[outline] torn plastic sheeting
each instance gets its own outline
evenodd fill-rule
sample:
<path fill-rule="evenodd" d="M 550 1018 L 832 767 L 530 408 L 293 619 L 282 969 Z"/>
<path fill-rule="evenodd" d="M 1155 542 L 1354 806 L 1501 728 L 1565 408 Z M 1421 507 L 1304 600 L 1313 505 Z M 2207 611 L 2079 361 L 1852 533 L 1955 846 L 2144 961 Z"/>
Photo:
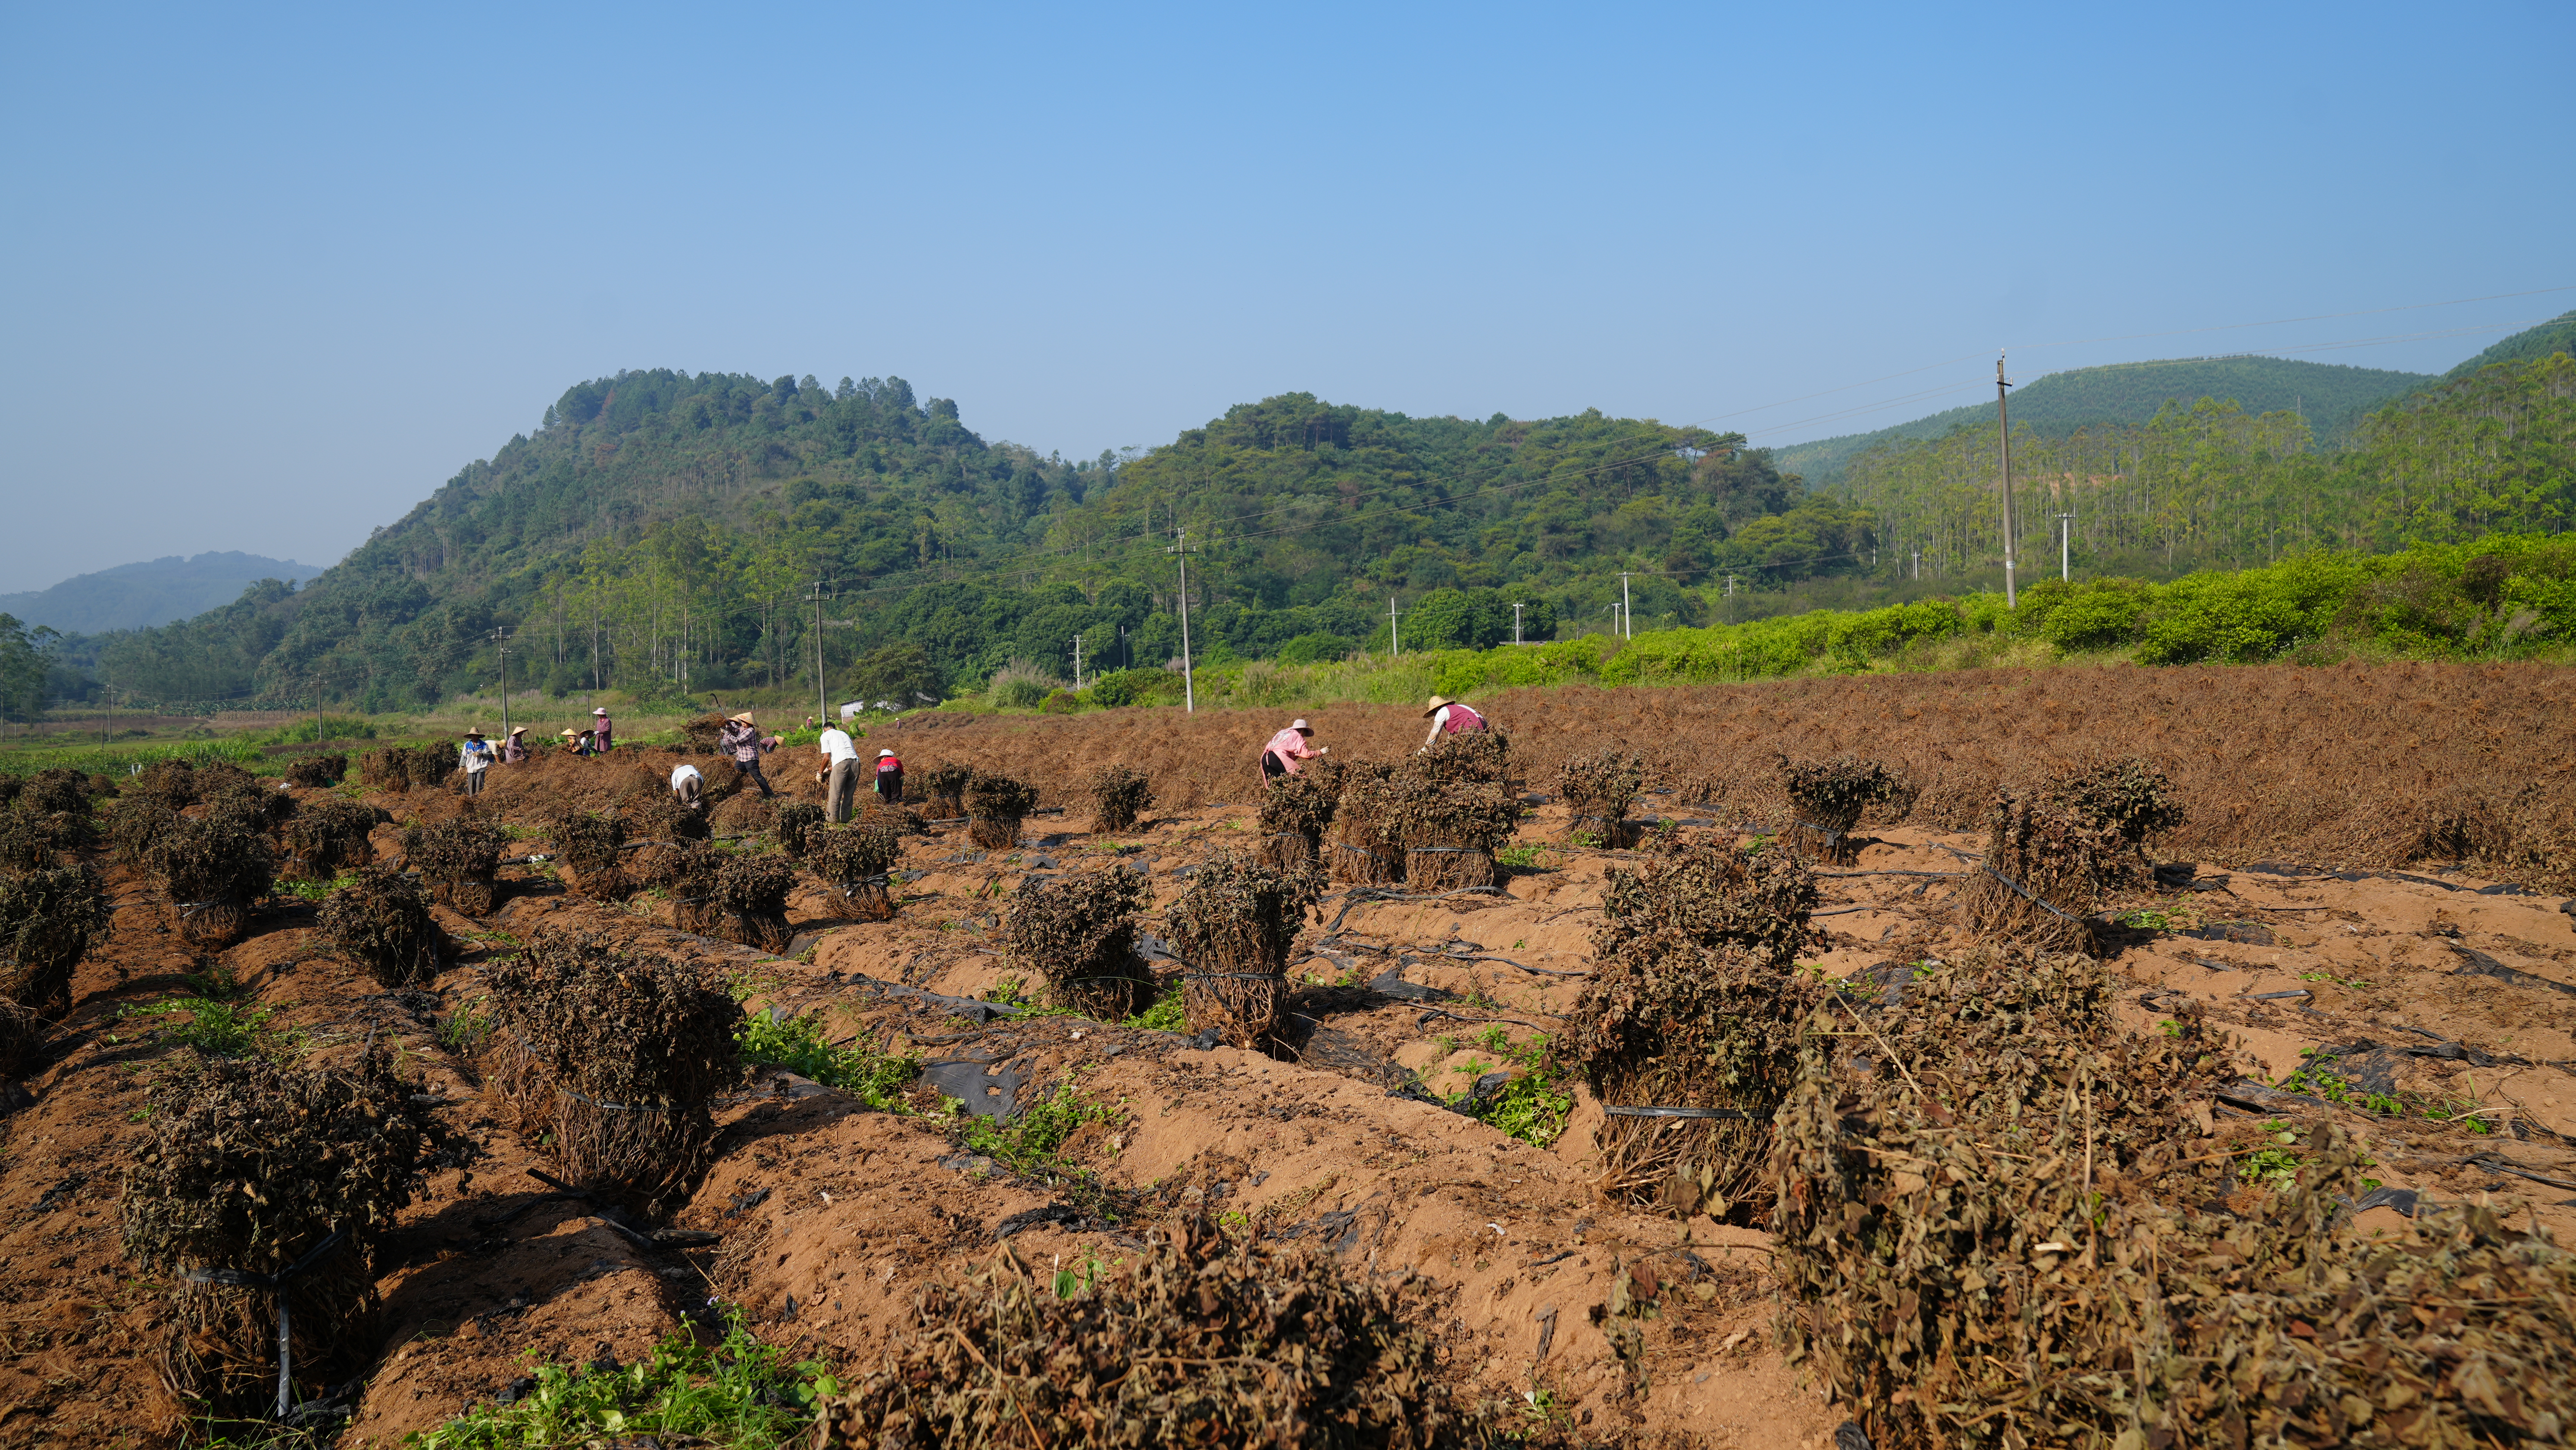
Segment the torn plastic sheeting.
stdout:
<path fill-rule="evenodd" d="M 968 1059 L 953 1059 L 925 1063 L 920 1078 L 948 1096 L 959 1100 L 966 1112 L 1005 1124 L 1019 1116 L 1018 1093 L 1027 1080 L 1027 1072 L 1007 1068 L 995 1069 L 987 1062 Z"/>

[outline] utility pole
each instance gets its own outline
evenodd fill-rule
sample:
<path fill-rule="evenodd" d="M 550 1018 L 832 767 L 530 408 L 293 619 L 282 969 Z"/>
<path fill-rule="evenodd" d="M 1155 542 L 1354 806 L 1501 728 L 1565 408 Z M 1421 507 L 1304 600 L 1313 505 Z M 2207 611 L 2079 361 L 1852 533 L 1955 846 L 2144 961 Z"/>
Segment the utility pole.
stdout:
<path fill-rule="evenodd" d="M 1997 384 L 2005 582 L 2008 609 L 2017 607 L 2015 568 L 2014 516 L 2011 479 L 2007 390 L 2010 385 L 2006 378 L 2004 355 L 1999 352 L 1996 373 Z"/>
<path fill-rule="evenodd" d="M 1514 643 L 1517 647 L 1523 643 L 1522 632 L 1522 617 L 1523 603 L 1515 601 L 1512 606 L 1514 610 Z"/>
<path fill-rule="evenodd" d="M 1395 597 L 1390 596 L 1390 622 L 1391 658 L 1400 658 L 1400 635 L 1398 631 L 1396 601 Z"/>
<path fill-rule="evenodd" d="M 1194 681 L 1188 609 L 1189 598 L 1186 576 L 1186 529 L 1175 529 L 1176 544 L 1172 551 L 1179 558 L 1180 610 L 1184 649 L 1183 657 L 1185 684 L 1185 713 L 1194 713 Z"/>
<path fill-rule="evenodd" d="M 1633 638 L 1633 620 L 1629 581 L 1631 575 L 1624 570 L 1621 574 L 1622 585 L 1621 618 L 1624 638 Z"/>
<path fill-rule="evenodd" d="M 507 677 L 507 641 L 510 633 L 503 627 L 495 627 L 492 632 L 500 665 L 501 722 L 502 738 L 506 744 L 509 734 L 509 693 Z M 317 743 L 321 739 L 317 684 Z"/>
<path fill-rule="evenodd" d="M 316 735 L 315 740 L 318 748 L 323 739 L 323 721 L 320 694 L 321 679 L 318 672 L 311 677 L 315 710 Z"/>
<path fill-rule="evenodd" d="M 1920 575 L 1920 564 L 1921 548 L 1917 546 L 1912 549 L 1912 578 L 1919 583 Z"/>
<path fill-rule="evenodd" d="M 2071 582 L 2071 521 L 2074 516 L 2071 512 L 2055 515 L 2061 524 L 2061 582 Z"/>
<path fill-rule="evenodd" d="M 820 589 L 823 581 L 818 580 L 811 583 L 814 612 L 814 634 L 816 649 L 817 697 L 817 719 L 818 727 L 828 719 L 828 711 L 824 678 L 824 657 L 822 627 L 820 612 Z"/>
<path fill-rule="evenodd" d="M 1075 677 L 1074 688 L 1078 691 L 1083 688 L 1082 675 L 1082 642 L 1081 637 L 1078 632 L 1072 639 L 1072 658 Z"/>

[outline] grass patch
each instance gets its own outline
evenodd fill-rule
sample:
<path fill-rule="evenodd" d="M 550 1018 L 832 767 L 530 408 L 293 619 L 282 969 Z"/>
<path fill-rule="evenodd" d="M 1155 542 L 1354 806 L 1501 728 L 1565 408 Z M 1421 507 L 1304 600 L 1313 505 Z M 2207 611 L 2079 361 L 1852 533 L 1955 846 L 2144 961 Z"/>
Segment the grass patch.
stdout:
<path fill-rule="evenodd" d="M 157 1019 L 184 1016 L 185 1021 L 156 1028 L 156 1035 L 164 1042 L 193 1048 L 208 1055 L 235 1058 L 260 1056 L 283 1060 L 294 1055 L 301 1045 L 302 1033 L 269 1025 L 277 1010 L 266 1008 L 245 1012 L 232 1000 L 192 995 L 127 1009 L 125 1018 Z"/>
<path fill-rule="evenodd" d="M 1107 1120 L 1116 1115 L 1117 1107 L 1084 1098 L 1070 1074 L 1026 1108 L 1016 1120 L 1006 1125 L 985 1117 L 962 1115 L 962 1105 L 950 1111 L 962 1117 L 957 1129 L 959 1146 L 1005 1165 L 1020 1176 L 1035 1178 L 1072 1176 L 1058 1156 L 1065 1142 L 1086 1123 Z"/>
<path fill-rule="evenodd" d="M 887 1054 L 859 1041 L 846 1046 L 835 1046 L 826 1038 L 824 1012 L 816 1011 L 781 1019 L 771 1012 L 748 1015 L 735 1039 L 745 1061 L 756 1066 L 778 1066 L 828 1087 L 845 1090 L 879 1112 L 908 1112 L 899 1090 L 919 1074 L 920 1058 Z"/>
<path fill-rule="evenodd" d="M 788 1361 L 784 1351 L 755 1339 L 736 1310 L 721 1344 L 702 1348 L 683 1330 L 657 1344 L 650 1358 L 629 1366 L 532 1364 L 534 1385 L 508 1404 L 486 1404 L 412 1440 L 413 1450 L 521 1450 L 644 1435 L 692 1436 L 737 1450 L 778 1450 L 805 1435 L 813 1425 L 815 1400 L 840 1388 L 821 1361 Z"/>
<path fill-rule="evenodd" d="M 1495 1053 L 1507 1065 L 1521 1068 L 1520 1074 L 1490 1097 L 1478 1100 L 1473 1097 L 1473 1086 L 1447 1098 L 1454 1105 L 1464 1108 L 1472 1117 L 1514 1138 L 1542 1148 L 1550 1146 L 1564 1130 L 1575 1100 L 1570 1086 L 1552 1067 L 1548 1053 L 1549 1039 L 1543 1034 L 1533 1035 L 1526 1043 L 1514 1044 L 1500 1024 L 1489 1024 L 1473 1039 L 1477 1046 Z M 1480 1076 L 1490 1069 L 1482 1061 L 1472 1061 L 1463 1068 Z"/>

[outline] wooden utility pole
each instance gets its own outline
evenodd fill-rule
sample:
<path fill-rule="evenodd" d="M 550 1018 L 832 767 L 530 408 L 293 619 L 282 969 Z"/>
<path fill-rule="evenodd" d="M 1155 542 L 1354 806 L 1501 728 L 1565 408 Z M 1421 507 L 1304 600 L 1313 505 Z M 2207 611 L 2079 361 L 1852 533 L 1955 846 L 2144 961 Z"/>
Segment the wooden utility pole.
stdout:
<path fill-rule="evenodd" d="M 824 660 L 822 626 L 820 611 L 820 590 L 823 580 L 811 581 L 813 611 L 813 631 L 816 648 L 817 694 L 817 727 L 828 718 L 824 677 Z"/>
<path fill-rule="evenodd" d="M 2017 607 L 2015 568 L 2014 516 L 2011 479 L 2007 389 L 2011 386 L 2006 379 L 2004 356 L 1999 352 L 1996 370 L 2001 476 L 2004 570 L 2008 609 Z"/>

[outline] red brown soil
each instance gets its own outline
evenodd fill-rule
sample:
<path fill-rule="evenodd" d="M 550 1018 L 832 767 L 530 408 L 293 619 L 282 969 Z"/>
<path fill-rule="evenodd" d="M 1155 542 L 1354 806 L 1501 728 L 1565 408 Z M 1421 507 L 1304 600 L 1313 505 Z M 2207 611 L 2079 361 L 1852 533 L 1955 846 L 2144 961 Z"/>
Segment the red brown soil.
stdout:
<path fill-rule="evenodd" d="M 1297 1049 L 1275 1058 L 1057 1016 L 976 1024 L 866 980 L 972 996 L 1023 970 L 999 955 L 996 904 L 1025 874 L 1125 845 L 1168 901 L 1180 868 L 1258 838 L 1244 758 L 1276 727 L 1268 715 L 1128 711 L 1059 721 L 912 719 L 893 729 L 915 771 L 952 757 L 1034 779 L 1070 814 L 1033 817 L 1021 850 L 980 854 L 954 832 L 907 840 L 902 912 L 884 924 L 834 919 L 810 876 L 789 903 L 813 950 L 797 961 L 673 934 L 667 904 L 586 902 L 527 867 L 504 868 L 518 891 L 490 921 L 440 918 L 471 949 L 421 993 L 388 993 L 314 939 L 309 915 L 269 914 L 224 959 L 314 1054 L 350 1052 L 370 1031 L 405 1048 L 489 1155 L 466 1186 L 444 1174 L 385 1254 L 384 1310 L 357 1354 L 370 1381 L 344 1444 L 391 1446 L 507 1386 L 531 1349 L 556 1360 L 631 1359 L 714 1296 L 743 1306 L 763 1336 L 864 1371 L 926 1277 L 991 1255 L 1003 1219 L 1073 1197 L 964 1157 L 939 1129 L 773 1073 L 725 1109 L 716 1162 L 669 1225 L 721 1234 L 713 1250 L 648 1251 L 528 1175 L 541 1162 L 484 1108 L 471 1065 L 438 1046 L 436 1020 L 475 1003 L 487 955 L 549 920 L 609 931 L 746 974 L 761 1006 L 832 1011 L 836 1039 L 866 1031 L 935 1058 L 978 1053 L 1026 1069 L 1031 1094 L 1069 1074 L 1119 1115 L 1080 1134 L 1072 1153 L 1139 1207 L 1117 1228 L 1037 1224 L 1008 1240 L 1023 1261 L 1116 1257 L 1154 1217 L 1204 1209 L 1336 1248 L 1356 1270 L 1422 1275 L 1460 1387 L 1495 1399 L 1548 1389 L 1591 1435 L 1670 1432 L 1706 1445 L 1823 1445 L 1841 1416 L 1777 1358 L 1765 1234 L 1605 1205 L 1594 1194 L 1589 1099 L 1550 1150 L 1387 1090 L 1403 1069 L 1453 1093 L 1495 1059 L 1466 1040 L 1498 1020 L 1515 1040 L 1552 1027 L 1579 991 L 1605 873 L 1629 854 L 1549 847 L 1496 898 L 1328 902 L 1299 975 Z M 2562 670 L 2020 672 L 1696 690 L 1522 693 L 1494 701 L 1535 791 L 1548 793 L 1556 757 L 1616 744 L 1660 753 L 1667 783 L 1645 805 L 1697 829 L 1777 810 L 1771 756 L 1859 752 L 1902 764 L 1925 789 L 1908 820 L 1864 826 L 1856 866 L 1823 879 L 1830 976 L 1962 950 L 1953 873 L 1972 868 L 1981 791 L 2087 754 L 2144 752 L 2172 771 L 2196 817 L 2156 855 L 2199 865 L 2190 889 L 2134 894 L 2169 923 L 2113 942 L 2125 1018 L 2145 1032 L 2190 997 L 2242 1036 L 2246 1071 L 2278 1078 L 2320 1044 L 2380 1043 L 2399 1087 L 2477 1106 L 2492 1130 L 2287 1102 L 2264 1120 L 2336 1116 L 2370 1143 L 2380 1179 L 2445 1201 L 2489 1197 L 2563 1237 L 2576 1222 L 2576 1193 L 2502 1170 L 2576 1182 L 2576 924 L 2555 894 L 2491 894 L 2502 868 L 2419 863 L 2375 827 L 2474 793 L 2533 839 L 2567 812 Z M 125 1261 L 117 1240 L 116 1183 L 161 1046 L 119 1010 L 172 993 L 195 963 L 158 925 L 145 883 L 115 874 L 118 935 L 83 965 L 48 1067 L 13 1094 L 0 1173 L 0 1446 L 177 1442 L 182 1426 L 155 1369 L 161 1288 Z M 538 834 L 553 810 L 661 788 L 667 757 L 504 769 L 476 807 Z M 1113 759 L 1148 769 L 1167 805 L 1113 842 L 1081 830 L 1080 779 Z M 1422 727 L 1406 709 L 1309 711 L 1336 751 L 1410 749 Z M 1623 1270 L 1658 1294 L 1642 1362 L 1622 1364 L 1593 1318 Z M 452 794 L 367 794 L 400 817 L 463 809 Z M 1393 968 L 1448 1000 L 1399 1002 L 1359 986 Z M 1547 801 L 1521 827 L 1522 842 L 1559 840 L 1565 808 Z M 2563 884 L 2561 856 L 2510 877 L 2531 887 Z M 770 774 L 803 797 L 810 771 L 780 760 Z"/>

